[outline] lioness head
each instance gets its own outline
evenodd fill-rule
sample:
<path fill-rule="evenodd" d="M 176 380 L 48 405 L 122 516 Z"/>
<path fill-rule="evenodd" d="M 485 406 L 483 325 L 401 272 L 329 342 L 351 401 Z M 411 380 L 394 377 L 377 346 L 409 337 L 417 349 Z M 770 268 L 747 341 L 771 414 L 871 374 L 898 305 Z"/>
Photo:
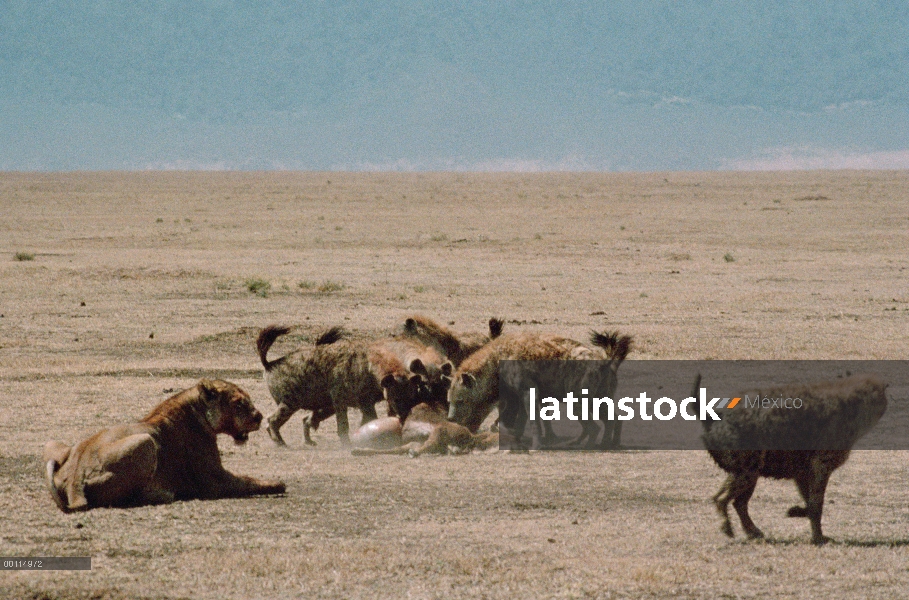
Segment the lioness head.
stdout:
<path fill-rule="evenodd" d="M 230 435 L 238 446 L 248 441 L 249 433 L 259 429 L 263 416 L 254 406 L 248 393 L 239 387 L 232 383 L 221 380 L 202 379 L 197 385 L 200 395 L 206 400 L 206 415 L 215 432 Z"/>

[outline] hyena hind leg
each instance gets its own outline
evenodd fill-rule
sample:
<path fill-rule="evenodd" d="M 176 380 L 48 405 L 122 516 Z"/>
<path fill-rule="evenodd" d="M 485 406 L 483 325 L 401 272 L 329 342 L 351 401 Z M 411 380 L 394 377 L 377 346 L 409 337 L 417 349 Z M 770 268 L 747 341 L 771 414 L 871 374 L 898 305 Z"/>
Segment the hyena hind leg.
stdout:
<path fill-rule="evenodd" d="M 731 538 L 735 536 L 731 524 L 728 513 L 728 505 L 731 500 L 730 492 L 732 482 L 735 476 L 729 475 L 722 485 L 720 489 L 713 498 L 714 504 L 722 519 L 721 530 L 725 535 Z"/>
<path fill-rule="evenodd" d="M 732 483 L 730 495 L 734 498 L 732 501 L 747 536 L 752 539 L 763 538 L 764 534 L 754 523 L 751 518 L 748 511 L 748 504 L 757 484 L 758 476 L 753 474 L 741 474 L 736 477 Z"/>

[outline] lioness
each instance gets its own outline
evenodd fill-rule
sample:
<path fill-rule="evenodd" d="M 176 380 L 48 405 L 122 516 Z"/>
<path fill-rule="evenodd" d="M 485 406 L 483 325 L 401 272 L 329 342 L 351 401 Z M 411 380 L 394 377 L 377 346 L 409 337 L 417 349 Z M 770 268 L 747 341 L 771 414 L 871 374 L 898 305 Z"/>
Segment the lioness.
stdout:
<path fill-rule="evenodd" d="M 162 503 L 188 499 L 208 499 L 285 493 L 285 483 L 231 474 L 222 467 L 215 436 L 221 432 L 230 435 L 238 445 L 245 443 L 250 433 L 259 429 L 263 416 L 253 405 L 248 394 L 236 385 L 225 381 L 203 379 L 195 386 L 181 392 L 159 404 L 141 422 L 113 427 L 101 431 L 73 447 L 52 440 L 44 448 L 47 484 L 54 501 L 63 512 L 81 511 L 104 506 L 131 506 Z"/>

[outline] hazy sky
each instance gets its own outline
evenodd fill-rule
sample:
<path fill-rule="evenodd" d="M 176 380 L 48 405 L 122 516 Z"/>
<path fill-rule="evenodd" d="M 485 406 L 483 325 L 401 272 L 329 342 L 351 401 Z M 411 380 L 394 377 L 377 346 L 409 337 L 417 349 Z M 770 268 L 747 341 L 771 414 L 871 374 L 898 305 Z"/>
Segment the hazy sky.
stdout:
<path fill-rule="evenodd" d="M 871 0 L 829 2 L 737 1 L 498 2 L 421 0 L 403 2 L 175 0 L 123 1 L 0 0 L 0 170 L 148 169 L 543 170 L 673 170 L 815 168 L 909 168 L 909 3 Z"/>

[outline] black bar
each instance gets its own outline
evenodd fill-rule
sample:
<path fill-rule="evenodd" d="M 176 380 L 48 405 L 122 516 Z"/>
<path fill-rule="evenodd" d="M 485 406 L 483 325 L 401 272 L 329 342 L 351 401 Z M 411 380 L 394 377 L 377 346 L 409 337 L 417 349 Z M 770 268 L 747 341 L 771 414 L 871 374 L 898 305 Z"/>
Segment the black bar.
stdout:
<path fill-rule="evenodd" d="M 0 557 L 0 570 L 91 570 L 91 557 Z"/>

